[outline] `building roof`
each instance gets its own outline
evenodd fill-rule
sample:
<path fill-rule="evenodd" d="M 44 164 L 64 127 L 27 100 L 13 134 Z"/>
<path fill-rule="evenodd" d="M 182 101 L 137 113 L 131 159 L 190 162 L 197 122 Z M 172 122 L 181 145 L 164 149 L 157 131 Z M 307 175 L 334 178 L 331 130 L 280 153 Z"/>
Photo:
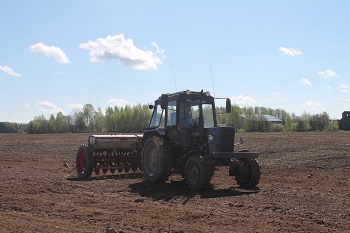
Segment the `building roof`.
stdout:
<path fill-rule="evenodd" d="M 283 121 L 271 115 L 263 115 L 263 117 L 264 117 L 266 121 L 271 122 L 277 122 L 281 123 Z"/>

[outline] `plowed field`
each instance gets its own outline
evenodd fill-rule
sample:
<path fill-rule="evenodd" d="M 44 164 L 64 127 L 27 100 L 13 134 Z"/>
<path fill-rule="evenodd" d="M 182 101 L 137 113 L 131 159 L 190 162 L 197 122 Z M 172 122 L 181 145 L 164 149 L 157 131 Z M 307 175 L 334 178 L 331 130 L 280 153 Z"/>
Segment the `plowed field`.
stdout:
<path fill-rule="evenodd" d="M 260 162 L 262 175 L 258 190 L 240 190 L 232 178 L 228 176 L 228 170 L 225 166 L 216 170 L 211 182 L 212 186 L 207 191 L 192 192 L 188 190 L 185 182 L 177 175 L 172 175 L 166 184 L 153 185 L 145 183 L 140 173 L 95 175 L 88 181 L 77 181 L 74 169 L 75 157 L 78 146 L 87 142 L 88 134 L 26 135 L 0 134 L 0 232 L 106 232 L 106 226 L 112 226 L 116 232 L 293 232 L 350 232 L 350 132 L 318 133 L 274 133 L 244 134 L 248 141 L 240 148 L 261 152 Z M 63 166 L 66 162 L 70 167 Z"/>

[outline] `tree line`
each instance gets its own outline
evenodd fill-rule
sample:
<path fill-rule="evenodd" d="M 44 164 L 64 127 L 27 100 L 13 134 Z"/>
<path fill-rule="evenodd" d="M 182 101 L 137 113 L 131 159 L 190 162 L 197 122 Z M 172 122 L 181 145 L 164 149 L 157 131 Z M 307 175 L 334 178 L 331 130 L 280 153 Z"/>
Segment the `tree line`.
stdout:
<path fill-rule="evenodd" d="M 142 105 L 119 107 L 115 106 L 114 108 L 108 107 L 106 110 L 104 115 L 99 107 L 96 111 L 92 104 L 86 104 L 81 111 L 66 116 L 59 112 L 55 117 L 52 113 L 49 119 L 47 119 L 43 116 L 36 117 L 27 124 L 25 132 L 33 134 L 48 133 L 70 133 L 101 132 L 105 131 L 110 132 L 125 132 L 129 133 L 136 132 L 143 132 L 146 127 L 148 126 L 151 115 L 148 105 Z"/>
<path fill-rule="evenodd" d="M 34 119 L 26 124 L 4 122 L 0 122 L 0 133 L 26 133 L 33 134 L 56 133 L 77 133 L 110 132 L 130 133 L 143 132 L 149 123 L 152 113 L 148 106 L 139 104 L 134 106 L 116 107 L 108 107 L 103 114 L 101 107 L 96 110 L 92 104 L 86 104 L 82 110 L 69 115 L 65 115 L 60 111 L 55 117 L 52 113 L 48 120 L 44 115 L 34 117 Z M 246 132 L 286 132 L 293 131 L 297 132 L 318 131 L 331 131 L 338 130 L 338 124 L 336 120 L 331 120 L 329 116 L 326 112 L 312 115 L 304 112 L 301 116 L 297 116 L 293 113 L 288 113 L 282 109 L 274 109 L 262 107 L 241 107 L 234 105 L 231 112 L 228 115 L 223 107 L 216 108 L 218 125 L 234 126 L 237 131 Z M 267 121 L 264 115 L 271 115 L 281 120 L 281 124 L 277 124 Z"/>
<path fill-rule="evenodd" d="M 19 123 L 4 122 L 0 122 L 0 133 L 16 133 L 21 132 L 21 130 L 25 128 L 25 124 Z"/>
<path fill-rule="evenodd" d="M 289 113 L 282 109 L 275 109 L 263 107 L 248 107 L 241 108 L 238 106 L 233 106 L 230 114 L 220 114 L 218 121 L 221 124 L 233 126 L 239 131 L 239 130 L 247 132 L 289 132 L 326 131 L 333 131 L 338 130 L 338 120 L 331 120 L 327 112 L 316 114 L 310 114 L 305 112 L 300 116 L 298 116 L 293 113 Z M 271 115 L 281 120 L 280 125 L 269 121 L 263 115 Z M 225 108 L 219 108 L 218 112 L 225 112 Z"/>

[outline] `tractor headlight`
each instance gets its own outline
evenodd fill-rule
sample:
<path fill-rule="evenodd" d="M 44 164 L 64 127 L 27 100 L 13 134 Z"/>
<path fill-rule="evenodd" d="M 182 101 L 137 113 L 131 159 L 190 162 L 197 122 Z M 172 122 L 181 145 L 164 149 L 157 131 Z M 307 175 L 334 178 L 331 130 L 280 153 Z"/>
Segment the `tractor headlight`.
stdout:
<path fill-rule="evenodd" d="M 212 135 L 208 135 L 207 137 L 208 141 L 209 142 L 213 140 L 213 136 Z"/>

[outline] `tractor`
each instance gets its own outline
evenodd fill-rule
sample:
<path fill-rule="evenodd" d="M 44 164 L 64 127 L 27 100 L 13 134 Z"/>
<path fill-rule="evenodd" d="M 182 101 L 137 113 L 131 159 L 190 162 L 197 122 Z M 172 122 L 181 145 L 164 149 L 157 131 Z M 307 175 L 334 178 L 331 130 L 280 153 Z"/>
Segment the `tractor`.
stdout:
<path fill-rule="evenodd" d="M 208 188 L 212 177 L 217 166 L 229 166 L 229 176 L 234 176 L 237 183 L 242 189 L 255 189 L 260 181 L 260 167 L 256 159 L 260 156 L 260 152 L 250 152 L 246 150 L 236 151 L 234 146 L 244 143 L 245 139 L 241 137 L 241 142 L 235 145 L 235 127 L 218 126 L 215 99 L 209 92 L 202 91 L 198 92 L 188 90 L 169 94 L 163 94 L 149 107 L 153 112 L 149 125 L 142 134 L 130 135 L 126 134 L 112 135 L 90 135 L 87 144 L 79 147 L 76 157 L 76 168 L 79 179 L 89 179 L 93 171 L 98 175 L 101 169 L 104 174 L 109 170 L 113 173 L 117 170 L 119 172 L 142 171 L 145 181 L 151 183 L 165 183 L 172 173 L 180 173 L 185 180 L 189 189 L 195 191 Z M 226 113 L 231 113 L 231 100 L 226 98 Z"/>

